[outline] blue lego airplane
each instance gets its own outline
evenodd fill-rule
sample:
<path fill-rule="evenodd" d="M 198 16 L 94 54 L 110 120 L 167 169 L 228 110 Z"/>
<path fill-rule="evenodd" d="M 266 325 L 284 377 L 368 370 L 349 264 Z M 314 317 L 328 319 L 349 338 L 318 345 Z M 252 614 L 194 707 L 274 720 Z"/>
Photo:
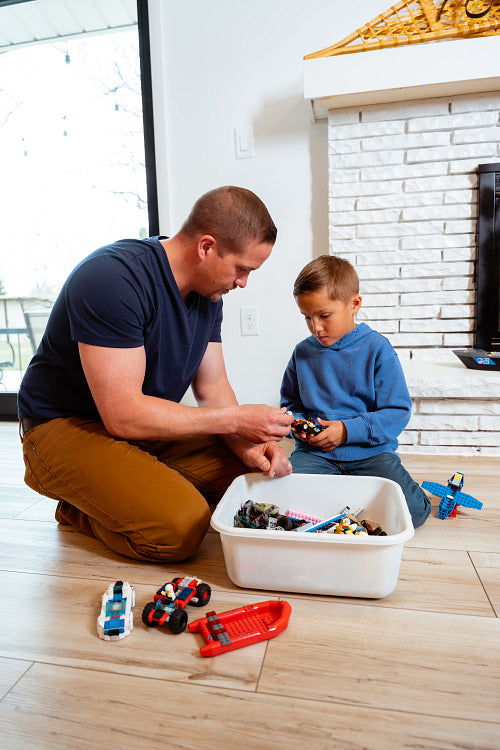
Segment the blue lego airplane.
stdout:
<path fill-rule="evenodd" d="M 422 484 L 422 488 L 427 490 L 437 496 L 442 498 L 438 510 L 438 516 L 443 519 L 456 516 L 456 507 L 459 505 L 466 507 L 481 509 L 484 504 L 467 494 L 460 491 L 464 483 L 464 474 L 457 472 L 450 479 L 447 486 L 425 481 Z"/>

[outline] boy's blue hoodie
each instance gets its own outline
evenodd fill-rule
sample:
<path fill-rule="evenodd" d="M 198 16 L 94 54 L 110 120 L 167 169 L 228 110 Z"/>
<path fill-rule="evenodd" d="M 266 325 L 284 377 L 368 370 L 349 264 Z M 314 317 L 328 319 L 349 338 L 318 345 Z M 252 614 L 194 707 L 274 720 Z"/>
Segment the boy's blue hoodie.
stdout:
<path fill-rule="evenodd" d="M 281 405 L 293 412 L 295 418 L 341 420 L 347 429 L 347 441 L 330 452 L 323 452 L 304 442 L 296 440 L 296 448 L 341 461 L 359 460 L 384 452 L 396 452 L 398 445 L 397 438 L 409 421 L 411 413 L 411 401 L 402 369 L 397 354 L 387 339 L 364 323 L 360 323 L 348 334 L 331 346 L 325 347 L 311 335 L 297 345 L 287 366 L 281 386 Z"/>

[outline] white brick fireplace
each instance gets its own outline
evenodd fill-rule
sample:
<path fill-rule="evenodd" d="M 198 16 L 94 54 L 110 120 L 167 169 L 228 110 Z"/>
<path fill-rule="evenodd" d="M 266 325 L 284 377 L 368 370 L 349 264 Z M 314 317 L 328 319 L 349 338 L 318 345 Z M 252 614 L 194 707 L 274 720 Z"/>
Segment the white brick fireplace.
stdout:
<path fill-rule="evenodd" d="M 473 455 L 500 455 L 500 373 L 469 370 L 453 355 L 452 348 L 466 348 L 474 344 L 477 183 L 477 164 L 500 161 L 500 84 L 490 77 L 492 65 L 476 74 L 472 85 L 470 80 L 435 81 L 436 71 L 424 69 L 422 86 L 416 78 L 412 87 L 399 88 L 392 78 L 399 76 L 409 50 L 394 49 L 305 62 L 321 63 L 321 82 L 313 81 L 313 70 L 306 68 L 306 89 L 317 87 L 310 96 L 316 118 L 328 116 L 329 201 L 330 252 L 348 258 L 358 270 L 364 307 L 358 316 L 388 337 L 402 360 L 414 406 L 412 420 L 400 440 L 402 453 Z M 419 55 L 427 56 L 428 45 L 416 45 L 409 52 L 414 67 Z M 432 48 L 447 47 L 455 57 L 457 46 L 490 39 L 436 44 Z M 325 64 L 333 65 L 334 81 L 342 80 L 343 89 L 338 91 L 325 74 Z M 351 58 L 357 58 L 352 92 L 346 88 Z M 440 53 L 438 71 L 450 64 Z M 500 69 L 499 37 L 493 38 Z M 356 75 L 363 84 L 357 87 Z"/>

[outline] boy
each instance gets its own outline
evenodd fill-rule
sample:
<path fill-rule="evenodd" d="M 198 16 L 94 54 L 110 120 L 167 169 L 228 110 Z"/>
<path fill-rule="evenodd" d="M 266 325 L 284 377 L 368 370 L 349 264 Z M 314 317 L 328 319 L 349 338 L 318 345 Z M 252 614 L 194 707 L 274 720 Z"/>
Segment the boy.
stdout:
<path fill-rule="evenodd" d="M 281 392 L 281 406 L 294 413 L 295 419 L 316 419 L 323 431 L 316 435 L 295 431 L 296 447 L 290 459 L 295 473 L 346 474 L 385 477 L 399 484 L 404 494 L 415 527 L 422 525 L 430 514 L 431 506 L 425 493 L 404 468 L 397 453 L 398 437 L 408 423 L 411 412 L 411 401 L 402 369 L 395 351 L 387 339 L 364 323 L 356 324 L 355 317 L 362 304 L 357 273 L 349 262 L 338 257 L 323 255 L 306 265 L 295 281 L 293 295 L 312 335 L 296 346 L 283 377 Z"/>

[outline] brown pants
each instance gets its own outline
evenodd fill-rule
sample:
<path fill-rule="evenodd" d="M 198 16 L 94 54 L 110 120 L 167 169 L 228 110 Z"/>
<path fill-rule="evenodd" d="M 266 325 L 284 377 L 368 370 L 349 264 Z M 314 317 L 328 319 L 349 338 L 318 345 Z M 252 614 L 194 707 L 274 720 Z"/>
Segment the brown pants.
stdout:
<path fill-rule="evenodd" d="M 179 561 L 195 553 L 205 535 L 210 521 L 210 505 L 217 502 L 235 477 L 249 470 L 216 436 L 183 441 L 153 441 L 131 442 L 112 437 L 100 422 L 73 418 L 57 418 L 30 430 L 22 437 L 26 484 L 37 492 L 59 501 L 56 511 L 56 520 L 71 525 L 77 530 L 101 540 L 115 552 L 137 559 L 155 561 Z"/>

